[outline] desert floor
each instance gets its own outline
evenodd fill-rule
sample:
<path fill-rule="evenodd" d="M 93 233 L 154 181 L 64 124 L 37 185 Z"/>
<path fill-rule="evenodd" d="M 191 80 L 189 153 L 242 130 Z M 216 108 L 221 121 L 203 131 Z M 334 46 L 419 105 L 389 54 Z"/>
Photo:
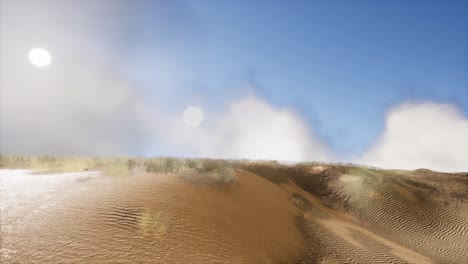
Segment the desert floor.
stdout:
<path fill-rule="evenodd" d="M 136 171 L 125 177 L 104 176 L 100 171 L 47 174 L 35 174 L 25 170 L 0 169 L 0 263 L 468 263 L 468 173 L 450 174 L 438 173 L 426 170 L 408 171 L 388 171 L 337 165 L 313 165 L 287 166 L 270 163 L 246 164 L 237 170 L 237 183 L 215 184 L 202 180 L 196 175 L 181 175 L 170 173 L 151 173 Z"/>

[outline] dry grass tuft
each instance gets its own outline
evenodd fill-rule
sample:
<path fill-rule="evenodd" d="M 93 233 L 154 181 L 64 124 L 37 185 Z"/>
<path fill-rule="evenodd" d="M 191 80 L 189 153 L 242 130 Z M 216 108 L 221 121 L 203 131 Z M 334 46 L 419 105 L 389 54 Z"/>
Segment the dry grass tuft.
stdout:
<path fill-rule="evenodd" d="M 180 159 L 169 157 L 162 157 L 164 158 L 159 158 L 147 160 L 144 163 L 147 172 L 158 173 L 167 173 L 190 174 L 195 174 L 207 176 L 216 183 L 233 183 L 237 182 L 237 176 L 235 170 L 236 163 L 230 161 L 214 159 Z"/>
<path fill-rule="evenodd" d="M 105 176 L 127 177 L 132 171 L 139 170 L 143 170 L 150 173 L 173 173 L 185 175 L 196 175 L 207 176 L 212 182 L 219 183 L 233 183 L 237 182 L 237 176 L 235 170 L 238 162 L 215 159 L 191 159 L 185 158 L 163 157 L 147 159 L 135 158 L 125 158 L 121 157 L 113 158 L 102 158 L 96 157 L 92 158 L 82 157 L 63 157 L 41 156 L 36 157 L 22 156 L 10 156 L 0 155 L 0 167 L 15 169 L 30 169 L 35 173 L 52 173 L 75 172 L 90 170 L 101 170 Z"/>

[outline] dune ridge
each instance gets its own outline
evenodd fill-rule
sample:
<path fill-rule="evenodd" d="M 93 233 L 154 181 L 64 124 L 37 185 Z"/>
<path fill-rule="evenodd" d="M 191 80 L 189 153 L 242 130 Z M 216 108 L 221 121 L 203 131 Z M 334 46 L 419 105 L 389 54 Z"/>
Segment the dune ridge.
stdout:
<path fill-rule="evenodd" d="M 123 160 L 112 164 L 112 170 L 98 167 L 85 172 L 36 174 L 29 170 L 0 170 L 1 232 L 0 259 L 2 263 L 81 263 L 85 262 L 114 263 L 392 263 L 465 263 L 468 259 L 468 173 L 442 173 L 426 170 L 405 171 L 376 169 L 350 165 L 313 163 L 286 165 L 273 162 L 253 162 L 201 161 L 185 167 L 190 161 L 162 160 L 149 170 L 139 164 Z M 170 164 L 172 169 L 155 167 Z M 229 164 L 229 170 L 217 167 Z M 230 173 L 228 178 L 222 175 L 226 172 Z"/>

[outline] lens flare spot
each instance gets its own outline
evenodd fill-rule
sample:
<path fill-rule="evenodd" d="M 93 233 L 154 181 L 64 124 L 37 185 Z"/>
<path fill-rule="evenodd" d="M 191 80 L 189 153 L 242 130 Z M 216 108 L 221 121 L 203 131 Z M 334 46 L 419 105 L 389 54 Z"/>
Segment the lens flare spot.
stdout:
<path fill-rule="evenodd" d="M 202 123 L 204 119 L 204 115 L 202 110 L 199 107 L 189 106 L 184 110 L 183 115 L 183 120 L 185 125 L 192 127 L 197 127 Z"/>

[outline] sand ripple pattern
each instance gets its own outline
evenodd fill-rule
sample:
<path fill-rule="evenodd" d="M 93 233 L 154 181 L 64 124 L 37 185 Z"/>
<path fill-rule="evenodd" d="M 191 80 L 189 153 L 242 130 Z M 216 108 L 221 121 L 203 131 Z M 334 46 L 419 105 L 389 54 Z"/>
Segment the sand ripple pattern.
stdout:
<path fill-rule="evenodd" d="M 350 174 L 338 175 L 328 183 L 333 192 L 333 196 L 336 204 L 342 204 L 341 210 L 333 210 L 320 204 L 305 213 L 303 224 L 312 246 L 318 242 L 321 250 L 311 250 L 299 263 L 308 263 L 318 259 L 325 263 L 468 263 L 468 228 L 466 199 L 456 199 L 449 194 L 421 182 L 411 181 L 411 185 L 405 179 L 409 177 L 414 178 L 410 175 L 389 174 L 381 175 L 377 172 L 367 171 L 363 174 L 352 170 Z M 449 175 L 439 175 L 446 178 L 445 187 L 451 185 L 457 189 L 465 183 Z M 442 199 L 446 202 L 442 205 L 437 201 Z"/>
<path fill-rule="evenodd" d="M 98 215 L 98 221 L 102 223 L 113 227 L 122 229 L 127 230 L 134 231 L 138 230 L 140 223 L 143 217 L 143 210 L 138 208 L 132 208 L 116 206 L 105 210 Z"/>
<path fill-rule="evenodd" d="M 177 175 L 141 174 L 124 177 L 108 177 L 97 172 L 81 173 L 33 175 L 26 171 L 0 170 L 0 263 L 256 263 L 468 263 L 468 174 L 444 174 L 424 170 L 412 171 L 387 171 L 338 165 L 302 165 L 295 167 L 267 163 L 250 165 L 237 171 L 239 178 L 236 184 L 223 186 L 195 183 Z"/>
<path fill-rule="evenodd" d="M 296 229 L 293 216 L 287 209 L 295 210 L 287 197 L 274 197 L 273 201 L 268 197 L 257 196 L 257 187 L 276 196 L 282 189 L 254 175 L 244 178 L 235 187 L 194 184 L 174 175 L 141 174 L 123 178 L 98 175 L 84 179 L 81 174 L 55 175 L 30 175 L 26 173 L 0 175 L 0 192 L 2 204 L 0 262 L 5 263 L 222 263 L 266 263 L 283 262 L 301 251 L 290 245 L 301 245 L 300 233 L 292 235 Z M 272 216 L 277 217 L 267 225 L 263 225 Z M 288 246 L 292 248 L 287 255 L 282 253 Z M 278 204 L 285 207 L 277 208 Z"/>

